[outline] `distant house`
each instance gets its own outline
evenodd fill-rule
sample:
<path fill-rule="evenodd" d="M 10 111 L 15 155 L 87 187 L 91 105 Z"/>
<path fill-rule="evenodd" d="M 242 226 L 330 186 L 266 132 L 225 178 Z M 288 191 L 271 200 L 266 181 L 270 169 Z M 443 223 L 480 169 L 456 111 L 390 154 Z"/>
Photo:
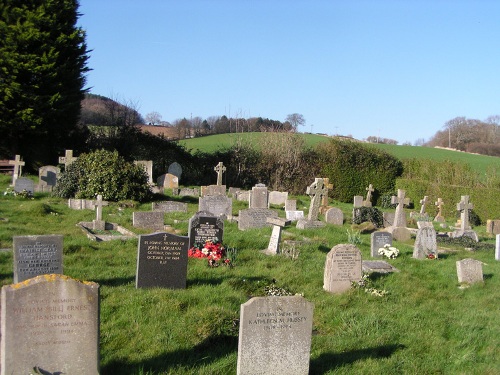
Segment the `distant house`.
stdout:
<path fill-rule="evenodd" d="M 171 140 L 178 140 L 179 138 L 179 131 L 177 128 L 170 126 L 165 126 L 145 125 L 141 125 L 139 124 L 135 126 L 143 132 L 147 132 L 153 135 L 160 136 L 166 139 Z"/>

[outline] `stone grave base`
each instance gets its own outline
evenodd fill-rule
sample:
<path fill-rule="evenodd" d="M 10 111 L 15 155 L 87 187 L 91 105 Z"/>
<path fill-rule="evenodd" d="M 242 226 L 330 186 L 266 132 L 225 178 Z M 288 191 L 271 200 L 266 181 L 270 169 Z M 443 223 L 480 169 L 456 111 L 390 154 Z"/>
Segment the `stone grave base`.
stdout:
<path fill-rule="evenodd" d="M 121 235 L 111 234 L 97 234 L 93 232 L 93 222 L 81 222 L 76 225 L 82 228 L 82 229 L 89 239 L 99 242 L 102 241 L 107 241 L 120 239 L 122 240 L 129 239 L 138 237 L 134 233 L 122 227 L 115 223 L 105 222 L 105 231 L 116 231 L 122 234 Z"/>
<path fill-rule="evenodd" d="M 455 231 L 450 233 L 450 237 L 455 238 L 464 237 L 468 237 L 472 239 L 476 242 L 479 242 L 478 236 L 476 232 L 472 230 L 455 230 Z"/>
<path fill-rule="evenodd" d="M 382 260 L 370 260 L 368 261 L 362 261 L 362 271 L 365 273 L 381 273 L 386 274 L 384 273 L 400 272 L 400 271 L 387 262 Z"/>
<path fill-rule="evenodd" d="M 299 220 L 297 223 L 296 228 L 301 229 L 317 228 L 321 228 L 325 226 L 326 225 L 324 222 L 317 220 Z"/>

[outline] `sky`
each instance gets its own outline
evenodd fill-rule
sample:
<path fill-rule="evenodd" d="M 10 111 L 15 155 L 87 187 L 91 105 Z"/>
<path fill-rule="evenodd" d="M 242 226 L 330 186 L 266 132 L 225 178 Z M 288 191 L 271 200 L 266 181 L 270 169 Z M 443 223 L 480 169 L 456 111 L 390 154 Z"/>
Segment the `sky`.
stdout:
<path fill-rule="evenodd" d="M 499 114 L 500 60 L 500 0 L 369 0 L 141 0 L 80 0 L 78 25 L 85 30 L 89 52 L 87 83 L 91 93 L 106 96 L 134 106 L 144 117 L 150 112 L 158 112 L 163 120 L 171 123 L 181 118 L 222 116 L 246 118 L 258 116 L 284 122 L 288 114 L 300 113 L 307 122 L 298 131 L 350 136 L 361 140 L 371 136 L 393 139 L 402 144 L 428 140 L 450 120 L 460 116 L 481 120 Z"/>

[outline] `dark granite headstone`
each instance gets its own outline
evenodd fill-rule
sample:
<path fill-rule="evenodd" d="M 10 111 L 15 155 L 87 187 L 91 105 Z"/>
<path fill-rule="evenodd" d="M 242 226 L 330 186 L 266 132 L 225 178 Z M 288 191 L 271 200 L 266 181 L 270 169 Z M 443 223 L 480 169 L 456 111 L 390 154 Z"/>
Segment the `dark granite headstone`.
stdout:
<path fill-rule="evenodd" d="M 14 283 L 18 283 L 36 276 L 46 274 L 63 274 L 63 263 L 62 259 L 63 249 L 63 235 L 40 235 L 38 236 L 13 236 L 14 260 Z"/>
<path fill-rule="evenodd" d="M 30 179 L 25 177 L 21 177 L 16 179 L 14 187 L 14 191 L 18 193 L 22 192 L 24 190 L 33 194 L 35 190 L 35 186 L 34 182 Z"/>
<path fill-rule="evenodd" d="M 373 232 L 371 235 L 371 256 L 377 258 L 383 256 L 378 253 L 379 249 L 384 247 L 388 243 L 391 247 L 392 245 L 392 234 L 388 232 L 376 231 L 378 232 Z"/>
<path fill-rule="evenodd" d="M 189 221 L 189 238 L 190 242 L 189 247 L 192 247 L 195 243 L 201 245 L 207 241 L 218 242 L 223 242 L 224 221 L 219 217 L 217 217 L 207 212 L 197 212 Z"/>
<path fill-rule="evenodd" d="M 136 276 L 136 288 L 161 287 L 161 288 L 182 289 L 186 288 L 189 237 L 160 232 L 147 235 L 140 235 L 138 243 L 137 271 Z"/>

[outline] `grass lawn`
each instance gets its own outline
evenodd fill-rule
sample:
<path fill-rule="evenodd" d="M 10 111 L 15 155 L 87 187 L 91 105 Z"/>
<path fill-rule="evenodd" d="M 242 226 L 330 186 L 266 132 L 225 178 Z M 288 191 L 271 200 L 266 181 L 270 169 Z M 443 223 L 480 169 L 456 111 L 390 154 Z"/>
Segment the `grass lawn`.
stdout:
<path fill-rule="evenodd" d="M 334 245 L 347 242 L 352 205 L 330 202 L 343 210 L 347 221 L 343 226 L 328 225 L 320 229 L 299 230 L 294 227 L 285 228 L 283 239 L 302 241 L 296 260 L 283 256 L 267 256 L 258 251 L 266 248 L 271 234 L 271 228 L 238 231 L 237 223 L 225 221 L 224 244 L 238 249 L 235 267 L 209 268 L 204 260 L 189 258 L 186 290 L 135 289 L 137 240 L 91 242 L 75 223 L 92 220 L 96 215 L 92 210 L 70 210 L 65 200 L 37 194 L 33 200 L 0 195 L 0 249 L 12 249 L 12 236 L 22 235 L 62 234 L 64 238 L 64 273 L 73 278 L 98 282 L 100 286 L 101 329 L 100 336 L 101 374 L 236 374 L 239 306 L 253 296 L 264 296 L 265 287 L 274 284 L 292 293 L 300 293 L 315 305 L 310 366 L 310 374 L 500 374 L 500 325 L 497 321 L 500 310 L 500 262 L 495 261 L 493 248 L 471 252 L 459 246 L 445 246 L 438 260 L 417 260 L 412 258 L 413 243 L 393 243 L 401 252 L 396 259 L 387 260 L 401 272 L 371 276 L 372 287 L 389 292 L 385 297 L 378 297 L 356 288 L 338 296 L 323 291 L 323 274 L 326 255 Z M 464 289 L 459 288 L 455 261 L 473 257 L 483 262 L 484 282 Z M 122 208 L 113 203 L 103 208 L 103 218 L 138 233 L 132 226 L 132 211 L 150 211 L 150 202 L 131 208 Z M 198 209 L 194 200 L 188 204 L 188 212 L 165 216 L 165 223 L 187 236 L 188 220 Z M 3 286 L 13 282 L 13 251 L 0 251 L 0 281 Z M 370 234 L 362 234 L 360 248 L 364 259 L 370 259 Z M 484 226 L 477 229 L 481 242 L 494 243 L 494 238 L 486 234 Z M 308 208 L 310 198 L 298 197 L 298 209 Z M 11 179 L 0 175 L 0 191 L 5 191 Z M 233 214 L 246 207 L 246 203 L 234 201 Z M 276 206 L 281 217 L 285 213 Z"/>

